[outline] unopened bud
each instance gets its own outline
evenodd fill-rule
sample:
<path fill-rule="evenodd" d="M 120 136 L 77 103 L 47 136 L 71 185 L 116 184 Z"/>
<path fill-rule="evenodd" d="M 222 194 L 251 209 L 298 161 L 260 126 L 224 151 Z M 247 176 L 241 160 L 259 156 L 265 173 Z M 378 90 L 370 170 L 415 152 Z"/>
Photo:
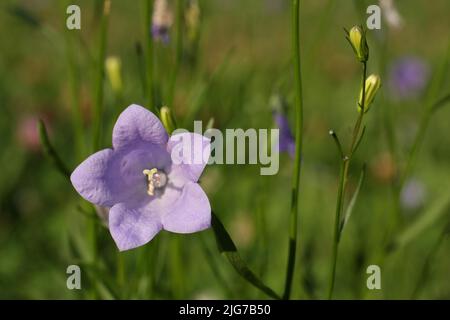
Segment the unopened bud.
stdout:
<path fill-rule="evenodd" d="M 359 112 L 363 106 L 365 112 L 367 112 L 376 95 L 376 94 L 381 86 L 381 80 L 379 76 L 377 75 L 372 74 L 366 79 L 365 83 L 365 87 L 364 102 L 363 101 L 363 93 L 361 88 L 359 99 L 358 108 Z"/>
<path fill-rule="evenodd" d="M 351 45 L 354 51 L 357 58 L 360 62 L 365 62 L 368 60 L 369 54 L 369 50 L 366 38 L 366 33 L 364 29 L 362 27 L 358 26 L 353 26 L 347 33 L 347 39 Z"/>

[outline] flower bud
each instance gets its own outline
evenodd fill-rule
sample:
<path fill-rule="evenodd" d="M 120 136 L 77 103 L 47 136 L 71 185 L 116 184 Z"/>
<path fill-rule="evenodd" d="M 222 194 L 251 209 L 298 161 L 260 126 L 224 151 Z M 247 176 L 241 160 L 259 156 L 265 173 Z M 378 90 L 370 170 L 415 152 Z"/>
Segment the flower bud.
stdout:
<path fill-rule="evenodd" d="M 160 114 L 161 120 L 167 132 L 170 134 L 176 129 L 176 125 L 172 114 L 170 109 L 166 106 L 163 106 L 160 110 Z"/>
<path fill-rule="evenodd" d="M 111 56 L 113 57 L 108 57 L 105 62 L 107 75 L 112 88 L 115 93 L 121 93 L 122 91 L 122 86 L 121 65 L 121 60 L 117 57 Z"/>
<path fill-rule="evenodd" d="M 363 95 L 362 88 L 360 92 L 358 107 L 358 109 L 360 112 L 363 105 L 364 109 L 364 112 L 368 112 L 370 105 L 374 99 L 377 92 L 381 86 L 381 80 L 379 76 L 377 75 L 372 74 L 366 79 L 365 83 L 365 87 L 364 104 L 363 103 Z"/>
<path fill-rule="evenodd" d="M 357 58 L 360 62 L 365 62 L 368 60 L 369 54 L 369 50 L 368 45 L 366 39 L 366 35 L 365 31 L 362 27 L 358 26 L 355 26 L 350 29 L 350 31 L 347 31 L 347 39 L 351 45 L 354 51 Z"/>

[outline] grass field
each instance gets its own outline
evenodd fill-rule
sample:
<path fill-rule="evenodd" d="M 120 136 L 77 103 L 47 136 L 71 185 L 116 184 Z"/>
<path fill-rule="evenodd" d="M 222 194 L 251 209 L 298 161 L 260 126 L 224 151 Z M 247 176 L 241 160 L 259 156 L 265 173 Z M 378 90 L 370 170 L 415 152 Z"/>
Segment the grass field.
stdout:
<path fill-rule="evenodd" d="M 293 40 L 292 0 L 228 0 L 168 0 L 172 23 L 168 25 L 168 38 L 159 40 L 152 33 L 152 1 L 110 0 L 110 13 L 105 15 L 104 1 L 73 1 L 81 10 L 81 30 L 66 29 L 68 2 L 44 0 L 29 1 L 7 0 L 0 3 L 0 106 L 2 113 L 0 117 L 0 299 L 241 299 L 270 298 L 238 274 L 216 247 L 215 228 L 188 235 L 162 232 L 146 245 L 121 253 L 92 206 L 80 197 L 43 148 L 38 131 L 38 119 L 45 123 L 51 145 L 70 174 L 90 153 L 111 146 L 112 128 L 120 112 L 133 103 L 155 110 L 167 104 L 180 126 L 193 131 L 193 120 L 203 120 L 204 127 L 213 118 L 213 127 L 223 131 L 236 128 L 276 129 L 273 113 L 278 101 L 284 101 L 284 113 L 295 137 L 298 88 Z M 356 189 L 360 191 L 339 242 L 333 294 L 334 299 L 450 299 L 450 238 L 450 149 L 448 145 L 450 76 L 450 1 L 400 0 L 394 2 L 402 22 L 398 26 L 386 20 L 387 10 L 382 10 L 381 30 L 366 30 L 370 51 L 366 74 L 379 74 L 382 85 L 364 118 L 365 134 L 349 166 L 344 204 L 347 208 Z M 329 131 L 334 129 L 346 151 L 351 144 L 353 127 L 358 117 L 357 105 L 361 82 L 361 66 L 345 37 L 344 28 L 366 23 L 366 7 L 379 1 L 300 0 L 300 52 L 303 112 L 301 175 L 298 197 L 298 239 L 290 299 L 328 299 L 333 255 L 336 204 L 341 159 Z M 214 211 L 235 243 L 240 256 L 257 277 L 281 297 L 284 291 L 291 219 L 291 192 L 298 158 L 281 151 L 278 174 L 262 177 L 259 165 L 217 164 L 206 166 L 200 181 Z M 81 290 L 69 290 L 66 286 L 68 265 L 81 267 Z M 370 264 L 381 267 L 381 290 L 369 290 L 366 284 Z M 120 59 L 120 71 L 112 76 L 104 66 L 108 56 Z M 363 165 L 367 172 L 360 189 L 358 183 Z M 198 3 L 198 11 L 190 11 Z"/>

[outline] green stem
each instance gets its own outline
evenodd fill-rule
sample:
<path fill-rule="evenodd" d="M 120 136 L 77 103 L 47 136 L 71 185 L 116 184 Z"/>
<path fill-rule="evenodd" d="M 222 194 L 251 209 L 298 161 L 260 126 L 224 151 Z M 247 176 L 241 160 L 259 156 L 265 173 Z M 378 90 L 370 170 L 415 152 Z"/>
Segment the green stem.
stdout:
<path fill-rule="evenodd" d="M 332 258 L 330 268 L 328 299 L 332 298 L 333 294 L 338 253 L 338 249 L 340 238 L 340 232 L 341 214 L 343 210 L 349 168 L 357 143 L 359 137 L 364 116 L 365 104 L 365 91 L 366 89 L 365 80 L 367 76 L 367 62 L 363 62 L 361 83 L 362 97 L 359 114 L 353 130 L 352 140 L 349 151 L 349 155 L 342 158 L 341 163 L 339 186 L 336 206 L 333 241 Z M 342 148 L 338 145 L 341 153 Z"/>
<path fill-rule="evenodd" d="M 336 207 L 335 221 L 334 228 L 334 234 L 332 256 L 332 262 L 330 272 L 328 299 L 331 299 L 333 294 L 335 278 L 335 274 L 337 262 L 339 237 L 339 230 L 341 218 L 341 215 L 343 204 L 344 191 L 346 182 L 346 177 L 348 169 L 349 159 L 344 157 L 341 162 L 339 185 Z"/>
<path fill-rule="evenodd" d="M 110 0 L 103 0 L 103 12 L 101 20 L 99 43 L 99 47 L 97 65 L 96 75 L 95 90 L 95 102 L 93 122 L 93 147 L 94 151 L 98 150 L 101 144 L 101 135 L 103 122 L 102 120 L 104 105 L 104 89 L 103 85 L 104 73 L 104 68 L 106 48 L 107 38 L 108 24 L 110 9 Z"/>
<path fill-rule="evenodd" d="M 353 154 L 355 145 L 356 145 L 361 127 L 362 122 L 364 114 L 365 102 L 365 94 L 366 94 L 365 90 L 366 88 L 365 81 L 367 77 L 367 63 L 363 61 L 363 68 L 361 81 L 362 95 L 361 109 L 355 126 L 353 132 L 352 142 L 350 148 L 350 158 Z"/>
<path fill-rule="evenodd" d="M 301 73 L 300 46 L 299 21 L 299 0 L 292 0 L 292 46 L 294 62 L 295 85 L 296 107 L 296 132 L 295 136 L 296 142 L 296 148 L 294 168 L 294 175 L 292 191 L 290 218 L 288 258 L 283 299 L 289 299 L 291 292 L 292 283 L 294 274 L 297 246 L 298 224 L 298 197 L 300 184 L 301 164 L 302 149 L 303 129 L 303 99 Z"/>
<path fill-rule="evenodd" d="M 154 112 L 156 111 L 156 108 L 154 96 L 154 55 L 153 40 L 151 34 L 148 33 L 152 25 L 153 0 L 146 0 L 145 5 L 145 16 L 144 33 L 145 45 L 146 61 L 145 59 L 146 67 L 146 91 L 145 89 L 146 94 L 147 108 Z"/>

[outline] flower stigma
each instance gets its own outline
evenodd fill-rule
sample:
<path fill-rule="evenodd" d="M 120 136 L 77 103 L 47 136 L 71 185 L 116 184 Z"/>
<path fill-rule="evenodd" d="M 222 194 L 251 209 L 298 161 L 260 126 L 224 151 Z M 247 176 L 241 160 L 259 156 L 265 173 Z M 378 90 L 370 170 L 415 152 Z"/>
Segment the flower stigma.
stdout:
<path fill-rule="evenodd" d="M 148 183 L 147 191 L 148 195 L 153 196 L 155 191 L 155 189 L 159 189 L 164 187 L 166 185 L 167 181 L 167 175 L 162 171 L 155 168 L 149 170 L 147 169 L 143 170 L 143 174 L 148 177 L 147 178 L 147 185 Z"/>

